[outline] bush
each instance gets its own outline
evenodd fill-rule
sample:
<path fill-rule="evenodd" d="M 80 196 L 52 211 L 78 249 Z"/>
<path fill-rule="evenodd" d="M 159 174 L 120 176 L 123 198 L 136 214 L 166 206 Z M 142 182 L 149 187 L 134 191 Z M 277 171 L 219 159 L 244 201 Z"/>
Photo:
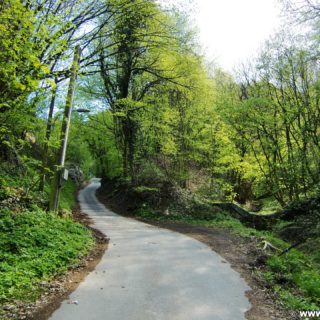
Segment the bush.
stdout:
<path fill-rule="evenodd" d="M 150 185 L 152 186 L 160 184 L 166 179 L 165 175 L 157 165 L 150 161 L 147 161 L 140 164 L 137 169 L 137 174 L 136 179 L 138 183 L 138 184 L 145 185 Z"/>

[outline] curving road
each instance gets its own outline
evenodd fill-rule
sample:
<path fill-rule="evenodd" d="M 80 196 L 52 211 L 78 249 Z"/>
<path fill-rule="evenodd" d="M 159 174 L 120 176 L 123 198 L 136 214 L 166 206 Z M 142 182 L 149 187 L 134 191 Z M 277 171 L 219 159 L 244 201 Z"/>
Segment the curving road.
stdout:
<path fill-rule="evenodd" d="M 79 304 L 68 304 L 66 300 L 51 316 L 50 320 L 229 320 L 238 320 L 245 319 L 244 313 L 251 307 L 244 293 L 250 289 L 239 275 L 217 254 L 205 245 L 184 235 L 156 227 L 117 215 L 104 207 L 95 197 L 95 190 L 100 187 L 99 179 L 94 179 L 90 185 L 80 192 L 79 199 L 82 210 L 93 218 L 95 223 L 94 227 L 107 234 L 110 239 L 109 247 L 95 271 L 91 272 L 70 297 L 71 300 L 77 300 Z"/>

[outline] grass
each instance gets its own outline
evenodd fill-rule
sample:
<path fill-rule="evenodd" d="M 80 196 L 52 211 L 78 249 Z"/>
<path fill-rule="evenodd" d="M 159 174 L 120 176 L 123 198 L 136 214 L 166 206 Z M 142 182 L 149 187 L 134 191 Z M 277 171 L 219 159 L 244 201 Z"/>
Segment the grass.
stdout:
<path fill-rule="evenodd" d="M 76 197 L 77 187 L 73 181 L 69 179 L 63 186 L 61 190 L 60 199 L 60 208 L 71 211 L 74 207 L 76 203 Z"/>
<path fill-rule="evenodd" d="M 14 213 L 4 209 L 0 213 L 0 300 L 1 303 L 17 300 L 31 300 L 35 298 L 39 295 L 39 283 L 45 280 L 49 280 L 54 276 L 62 273 L 66 271 L 68 267 L 78 262 L 80 258 L 86 254 L 93 244 L 93 240 L 89 230 L 69 219 L 62 219 L 51 213 L 47 213 L 38 208 L 38 211 Z"/>
<path fill-rule="evenodd" d="M 40 208 L 47 204 L 50 187 L 46 185 L 46 192 L 37 191 L 37 182 L 39 178 L 36 174 L 28 174 L 5 170 L 0 168 L 0 304 L 16 304 L 20 302 L 34 301 L 44 289 L 43 282 L 48 283 L 56 276 L 62 274 L 69 268 L 79 263 L 80 259 L 87 254 L 95 243 L 90 231 L 70 218 L 62 218 L 53 213 L 49 213 Z M 60 208 L 70 211 L 75 204 L 75 196 L 77 188 L 73 182 L 69 180 L 64 186 L 61 193 Z M 0 307 L 0 319 L 6 319 L 6 317 Z"/>
<path fill-rule="evenodd" d="M 281 256 L 275 255 L 271 256 L 267 261 L 265 268 L 256 272 L 256 275 L 263 279 L 270 284 L 281 300 L 289 309 L 300 310 L 320 310 L 320 269 L 318 264 L 312 263 L 311 257 L 295 249 L 291 249 L 288 253 Z M 160 221 L 169 221 L 182 222 L 199 226 L 226 228 L 243 237 L 250 238 L 253 236 L 261 240 L 265 240 L 271 243 L 279 249 L 284 250 L 290 246 L 290 244 L 278 238 L 275 234 L 270 231 L 259 231 L 255 229 L 246 227 L 238 220 L 233 218 L 222 212 L 209 219 L 198 219 L 191 216 L 175 213 L 168 215 L 164 215 L 153 210 L 147 206 L 138 209 L 135 213 L 137 217 Z"/>
<path fill-rule="evenodd" d="M 320 273 L 318 268 L 314 265 L 310 263 L 310 259 L 300 251 L 292 249 L 288 254 L 281 256 L 272 256 L 267 262 L 267 272 L 262 275 L 273 287 L 288 307 L 298 310 L 320 310 Z"/>
<path fill-rule="evenodd" d="M 262 210 L 258 212 L 258 214 L 265 215 L 273 214 L 274 213 L 280 210 L 281 210 L 281 206 L 279 204 L 276 200 L 272 199 L 268 198 L 270 199 L 265 199 L 263 202 L 263 206 Z"/>

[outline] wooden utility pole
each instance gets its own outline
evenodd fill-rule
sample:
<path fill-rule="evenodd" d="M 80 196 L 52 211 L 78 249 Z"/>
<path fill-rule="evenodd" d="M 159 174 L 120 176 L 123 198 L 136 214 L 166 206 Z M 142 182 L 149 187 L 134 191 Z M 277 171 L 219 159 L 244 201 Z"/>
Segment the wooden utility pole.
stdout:
<path fill-rule="evenodd" d="M 62 171 L 64 168 L 67 146 L 71 115 L 76 81 L 78 71 L 81 52 L 80 46 L 76 46 L 74 52 L 74 56 L 72 65 L 71 69 L 71 73 L 68 91 L 66 101 L 63 120 L 62 124 L 60 140 L 60 147 L 58 152 L 57 163 L 55 168 L 55 172 L 52 187 L 49 209 L 53 211 L 57 211 L 59 206 L 60 191 L 62 186 Z"/>

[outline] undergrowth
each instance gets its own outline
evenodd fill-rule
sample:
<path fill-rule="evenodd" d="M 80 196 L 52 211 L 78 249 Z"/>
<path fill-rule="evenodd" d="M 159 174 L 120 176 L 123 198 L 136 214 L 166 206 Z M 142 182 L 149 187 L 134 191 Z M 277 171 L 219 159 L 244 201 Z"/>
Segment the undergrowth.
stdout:
<path fill-rule="evenodd" d="M 71 265 L 76 263 L 81 256 L 85 255 L 92 246 L 93 242 L 90 232 L 82 226 L 68 219 L 62 219 L 51 213 L 47 213 L 40 210 L 29 212 L 13 213 L 6 210 L 0 211 L 0 302 L 2 303 L 16 299 L 21 300 L 28 300 L 36 298 L 39 293 L 39 283 L 44 280 L 48 280 L 53 276 L 62 273 Z"/>
<path fill-rule="evenodd" d="M 60 200 L 60 208 L 62 208 L 66 210 L 72 210 L 76 203 L 76 197 L 77 187 L 73 181 L 72 180 L 68 180 L 63 186 L 61 191 Z"/>
<path fill-rule="evenodd" d="M 44 192 L 38 192 L 39 175 L 26 166 L 24 170 L 14 170 L 9 167 L 0 167 L 0 305 L 11 304 L 15 305 L 19 302 L 34 301 L 45 288 L 44 283 L 49 283 L 54 277 L 63 273 L 69 268 L 79 263 L 80 259 L 87 254 L 94 244 L 93 238 L 90 231 L 80 224 L 73 221 L 68 214 L 63 218 L 53 213 L 48 213 L 45 209 L 48 204 L 48 196 L 50 189 L 47 184 Z M 75 203 L 76 186 L 72 181 L 68 181 L 62 189 L 60 207 L 70 212 Z M 7 315 L 0 309 L 0 319 L 7 319 Z"/>

